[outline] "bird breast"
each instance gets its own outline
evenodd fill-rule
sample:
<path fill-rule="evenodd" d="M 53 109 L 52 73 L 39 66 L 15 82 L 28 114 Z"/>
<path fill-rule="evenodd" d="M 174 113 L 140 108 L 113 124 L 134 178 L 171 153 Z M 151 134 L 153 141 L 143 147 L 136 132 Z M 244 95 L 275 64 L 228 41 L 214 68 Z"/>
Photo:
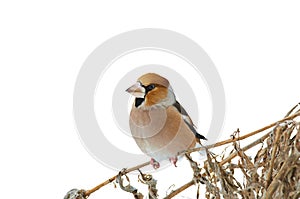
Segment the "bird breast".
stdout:
<path fill-rule="evenodd" d="M 160 132 L 163 128 L 164 127 L 167 120 L 167 116 L 166 109 L 162 108 L 155 108 L 147 110 L 142 109 L 134 107 L 131 112 L 130 115 L 130 125 L 132 136 L 135 138 L 150 138 L 154 136 Z"/>
<path fill-rule="evenodd" d="M 185 150 L 194 146 L 195 144 L 195 136 L 191 133 L 189 129 L 184 122 L 181 116 L 175 108 L 171 106 L 167 108 L 161 108 L 157 107 L 152 109 L 146 110 L 133 107 L 130 114 L 130 127 L 132 135 L 137 144 L 142 151 L 148 155 L 152 157 L 158 161 L 172 157 L 176 156 L 178 152 Z"/>

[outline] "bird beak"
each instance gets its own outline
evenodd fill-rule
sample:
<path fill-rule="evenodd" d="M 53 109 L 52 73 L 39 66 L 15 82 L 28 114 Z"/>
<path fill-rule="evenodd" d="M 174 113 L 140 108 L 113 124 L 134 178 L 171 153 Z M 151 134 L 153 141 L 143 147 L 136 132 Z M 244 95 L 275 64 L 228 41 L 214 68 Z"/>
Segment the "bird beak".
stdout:
<path fill-rule="evenodd" d="M 136 97 L 143 98 L 144 98 L 145 94 L 145 89 L 141 84 L 140 82 L 136 82 L 136 83 L 127 89 L 126 92 L 130 93 L 131 94 Z"/>

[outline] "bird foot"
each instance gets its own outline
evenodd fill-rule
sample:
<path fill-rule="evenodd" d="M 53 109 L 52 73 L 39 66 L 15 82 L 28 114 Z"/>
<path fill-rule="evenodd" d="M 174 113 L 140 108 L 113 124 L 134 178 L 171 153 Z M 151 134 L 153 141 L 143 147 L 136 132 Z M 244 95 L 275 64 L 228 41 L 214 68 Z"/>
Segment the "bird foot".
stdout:
<path fill-rule="evenodd" d="M 169 161 L 176 167 L 178 166 L 176 164 L 178 159 L 177 157 L 172 157 L 168 159 L 170 160 Z"/>
<path fill-rule="evenodd" d="M 153 158 L 151 158 L 150 163 L 153 167 L 154 169 L 158 169 L 160 166 L 159 162 L 158 162 Z"/>

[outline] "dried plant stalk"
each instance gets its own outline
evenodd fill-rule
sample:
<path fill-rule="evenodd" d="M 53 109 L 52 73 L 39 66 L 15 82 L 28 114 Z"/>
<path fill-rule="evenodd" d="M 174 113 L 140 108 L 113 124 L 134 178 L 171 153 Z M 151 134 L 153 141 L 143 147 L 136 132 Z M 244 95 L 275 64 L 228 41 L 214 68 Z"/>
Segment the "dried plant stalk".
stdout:
<path fill-rule="evenodd" d="M 231 138 L 211 145 L 185 151 L 179 154 L 185 154 L 190 164 L 194 174 L 193 179 L 177 189 L 172 191 L 166 196 L 161 198 L 169 199 L 173 197 L 192 186 L 198 184 L 198 189 L 195 195 L 199 197 L 199 186 L 205 186 L 206 190 L 205 196 L 207 199 L 214 198 L 256 198 L 260 199 L 279 198 L 289 198 L 293 199 L 300 198 L 300 124 L 297 120 L 300 115 L 299 103 L 289 111 L 285 118 L 262 128 L 242 136 L 239 136 L 240 132 L 236 131 Z M 86 198 L 102 187 L 117 180 L 122 190 L 132 193 L 134 198 L 140 199 L 144 198 L 143 194 L 129 184 L 125 186 L 123 184 L 123 178 L 129 182 L 129 178 L 126 174 L 139 169 L 150 164 L 147 162 L 131 168 L 122 170 L 120 173 L 110 178 L 93 188 L 87 191 L 74 189 L 66 195 L 65 199 L 69 199 L 80 196 Z M 139 181 L 148 186 L 148 198 L 156 199 L 159 198 L 155 180 L 152 175 L 140 173 Z M 198 163 L 191 158 L 190 153 L 200 150 L 206 150 L 207 158 L 204 162 L 204 166 L 200 167 Z M 269 131 L 251 143 L 242 147 L 240 141 L 266 131 Z M 211 153 L 209 149 L 222 146 L 226 146 L 220 154 Z M 252 149 L 251 154 L 248 150 Z"/>

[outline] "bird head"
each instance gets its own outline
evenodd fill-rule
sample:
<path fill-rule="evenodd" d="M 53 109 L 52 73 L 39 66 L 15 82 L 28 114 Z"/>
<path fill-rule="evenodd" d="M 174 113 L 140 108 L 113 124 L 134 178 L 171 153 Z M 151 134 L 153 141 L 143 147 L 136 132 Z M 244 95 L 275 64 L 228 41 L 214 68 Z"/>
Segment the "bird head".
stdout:
<path fill-rule="evenodd" d="M 128 92 L 134 96 L 135 96 L 135 107 L 138 108 L 143 108 L 160 107 L 158 106 L 165 107 L 170 106 L 176 102 L 175 96 L 171 87 L 168 80 L 165 78 L 157 74 L 153 73 L 147 73 L 138 78 L 137 82 L 126 90 Z"/>

